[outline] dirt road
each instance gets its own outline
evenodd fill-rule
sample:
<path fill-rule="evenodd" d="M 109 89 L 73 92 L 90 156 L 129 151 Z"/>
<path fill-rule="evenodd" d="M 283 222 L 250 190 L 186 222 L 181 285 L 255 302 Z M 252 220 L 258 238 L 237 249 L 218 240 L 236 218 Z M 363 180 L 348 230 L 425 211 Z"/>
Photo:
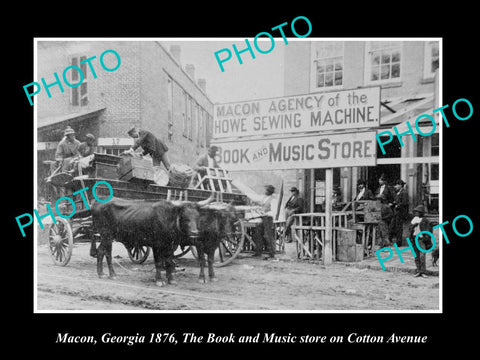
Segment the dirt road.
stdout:
<path fill-rule="evenodd" d="M 298 310 L 439 310 L 439 278 L 434 276 L 426 278 L 414 278 L 410 273 L 389 272 L 351 267 L 339 264 L 324 266 L 317 264 L 293 260 L 285 256 L 275 262 L 262 260 L 243 253 L 228 266 L 216 268 L 217 282 L 202 284 L 198 282 L 198 264 L 190 253 L 179 259 L 178 266 L 185 269 L 175 273 L 178 284 L 160 288 L 155 285 L 154 278 L 155 274 L 152 254 L 142 266 L 131 263 L 123 244 L 113 243 L 114 265 L 118 276 L 116 280 L 98 278 L 96 274 L 96 260 L 89 257 L 89 243 L 74 244 L 72 259 L 65 268 L 52 264 L 46 245 L 39 245 L 37 259 L 37 310 L 86 310 L 90 311 L 187 310 L 195 311 L 230 310 L 252 310 L 256 311 L 273 310 L 287 311 Z"/>

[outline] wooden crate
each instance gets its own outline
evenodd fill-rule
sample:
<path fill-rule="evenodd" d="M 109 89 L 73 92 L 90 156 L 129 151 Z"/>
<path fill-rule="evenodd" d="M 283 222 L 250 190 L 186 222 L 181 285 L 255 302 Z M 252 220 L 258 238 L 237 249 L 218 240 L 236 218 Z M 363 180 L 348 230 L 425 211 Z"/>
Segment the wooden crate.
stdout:
<path fill-rule="evenodd" d="M 338 229 L 337 237 L 336 260 L 346 262 L 358 262 L 363 260 L 363 248 L 362 244 L 356 244 L 356 231 L 349 229 Z"/>
<path fill-rule="evenodd" d="M 381 219 L 381 202 L 379 201 L 371 200 L 365 202 L 364 213 L 364 221 L 362 222 L 369 223 L 378 223 Z"/>
<path fill-rule="evenodd" d="M 111 155 L 107 154 L 95 153 L 94 156 L 91 169 L 89 171 L 89 177 L 97 178 L 110 179 L 118 179 L 117 166 L 120 160 L 120 156 Z"/>
<path fill-rule="evenodd" d="M 117 165 L 108 164 L 100 163 L 95 163 L 91 170 L 89 174 L 90 177 L 108 179 L 118 179 L 117 169 Z"/>
<path fill-rule="evenodd" d="M 148 159 L 141 159 L 130 157 L 122 157 L 119 162 L 118 167 L 118 179 L 123 181 L 127 181 L 154 182 L 154 172 L 152 160 Z"/>

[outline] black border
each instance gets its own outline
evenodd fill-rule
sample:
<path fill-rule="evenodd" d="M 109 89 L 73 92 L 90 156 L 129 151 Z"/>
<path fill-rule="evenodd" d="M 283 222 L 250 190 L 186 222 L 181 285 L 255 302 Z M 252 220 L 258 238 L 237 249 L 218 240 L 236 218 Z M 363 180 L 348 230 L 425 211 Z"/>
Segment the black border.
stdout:
<path fill-rule="evenodd" d="M 110 355 L 113 349 L 138 356 L 146 349 L 156 356 L 165 356 L 168 351 L 179 357 L 189 351 L 200 356 L 197 350 L 210 350 L 228 357 L 241 352 L 255 353 L 257 345 L 161 345 L 113 346 L 63 345 L 54 343 L 57 332 L 98 335 L 108 331 L 119 335 L 165 331 L 180 333 L 184 332 L 251 335 L 261 332 L 274 332 L 278 334 L 347 335 L 353 332 L 388 336 L 393 332 L 404 335 L 428 335 L 429 341 L 422 345 L 383 344 L 303 345 L 276 344 L 273 348 L 283 353 L 315 350 L 320 355 L 326 349 L 337 355 L 366 353 L 386 355 L 401 352 L 411 356 L 420 350 L 433 355 L 447 348 L 461 348 L 463 353 L 474 344 L 475 331 L 468 327 L 475 308 L 476 273 L 473 268 L 476 261 L 473 241 L 477 238 L 478 228 L 468 238 L 458 238 L 449 230 L 450 244 L 444 245 L 443 314 L 135 314 L 33 314 L 33 234 L 28 232 L 26 238 L 20 238 L 14 217 L 31 209 L 33 202 L 33 108 L 28 106 L 22 86 L 33 80 L 33 37 L 46 37 L 249 37 L 301 15 L 309 18 L 313 26 L 312 37 L 443 37 L 443 104 L 451 104 L 459 98 L 467 98 L 474 106 L 474 116 L 467 121 L 450 120 L 450 127 L 443 132 L 443 218 L 450 221 L 459 214 L 468 214 L 476 226 L 478 220 L 476 199 L 476 136 L 478 109 L 478 72 L 476 66 L 475 37 L 478 20 L 474 19 L 475 8 L 456 3 L 445 9 L 441 3 L 424 10 L 417 4 L 397 3 L 374 9 L 374 4 L 335 3 L 332 10 L 322 3 L 317 6 L 274 3 L 261 13 L 256 5 L 224 3 L 217 7 L 206 3 L 193 5 L 183 4 L 183 9 L 161 4 L 152 9 L 146 4 L 133 9 L 133 4 L 114 3 L 103 13 L 98 6 L 88 9 L 86 18 L 73 19 L 64 15 L 68 10 L 78 14 L 80 7 L 69 9 L 62 7 L 63 15 L 57 15 L 47 8 L 35 9 L 31 7 L 22 12 L 21 24 L 13 29 L 5 29 L 8 57 L 4 56 L 9 76 L 4 107 L 7 111 L 4 122 L 7 144 L 4 148 L 4 191 L 15 196 L 3 199 L 7 214 L 5 222 L 9 236 L 4 237 L 11 255 L 6 256 L 10 262 L 3 272 L 8 281 L 4 295 L 9 304 L 4 308 L 13 320 L 7 324 L 8 334 L 4 344 L 19 355 L 31 352 L 58 354 L 94 354 L 103 347 Z M 445 112 L 451 118 L 451 110 Z"/>

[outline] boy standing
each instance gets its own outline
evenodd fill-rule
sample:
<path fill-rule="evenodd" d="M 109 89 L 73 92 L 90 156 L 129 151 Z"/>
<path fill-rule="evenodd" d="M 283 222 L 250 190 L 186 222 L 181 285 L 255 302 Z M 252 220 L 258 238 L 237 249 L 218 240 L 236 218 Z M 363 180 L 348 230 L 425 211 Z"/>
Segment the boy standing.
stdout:
<path fill-rule="evenodd" d="M 410 240 L 413 242 L 418 234 L 423 231 L 428 231 L 432 234 L 433 229 L 431 224 L 429 220 L 424 217 L 425 213 L 424 205 L 420 205 L 413 209 L 413 213 L 414 217 L 411 222 L 410 227 Z M 426 253 L 419 250 L 415 259 L 416 269 L 415 278 L 420 276 L 426 278 Z M 431 237 L 426 234 L 422 234 L 418 239 L 418 246 L 422 247 L 425 250 L 430 249 L 432 246 Z"/>

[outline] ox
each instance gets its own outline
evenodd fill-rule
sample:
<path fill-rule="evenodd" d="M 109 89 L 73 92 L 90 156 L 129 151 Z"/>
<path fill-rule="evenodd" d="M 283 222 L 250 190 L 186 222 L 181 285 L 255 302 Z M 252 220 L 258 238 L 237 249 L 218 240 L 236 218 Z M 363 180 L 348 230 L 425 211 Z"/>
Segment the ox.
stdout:
<path fill-rule="evenodd" d="M 199 236 L 195 238 L 193 244 L 196 247 L 200 266 L 199 283 L 207 283 L 204 270 L 205 268 L 205 254 L 207 255 L 208 267 L 208 273 L 210 281 L 217 281 L 213 267 L 215 250 L 218 248 L 222 239 L 228 240 L 228 234 L 231 234 L 234 227 L 234 222 L 237 220 L 235 212 L 235 207 L 230 204 L 220 203 L 216 203 L 205 206 L 199 210 L 200 214 L 198 221 Z"/>
<path fill-rule="evenodd" d="M 97 272 L 100 277 L 104 277 L 103 268 L 103 257 L 105 256 L 109 270 L 109 274 L 112 279 L 116 276 L 112 263 L 112 240 L 122 242 L 127 248 L 135 245 L 144 246 L 150 246 L 153 252 L 156 271 L 156 285 L 161 286 L 166 285 L 161 276 L 161 267 L 165 264 L 166 277 L 168 284 L 175 284 L 172 274 L 174 269 L 173 254 L 178 245 L 190 238 L 196 238 L 199 234 L 197 224 L 200 208 L 211 202 L 211 198 L 198 203 L 173 201 L 163 201 L 152 202 L 118 199 L 114 198 L 107 203 L 95 202 L 91 209 L 92 213 L 93 226 L 101 234 L 101 241 L 97 251 Z M 91 246 L 94 247 L 94 239 Z"/>

